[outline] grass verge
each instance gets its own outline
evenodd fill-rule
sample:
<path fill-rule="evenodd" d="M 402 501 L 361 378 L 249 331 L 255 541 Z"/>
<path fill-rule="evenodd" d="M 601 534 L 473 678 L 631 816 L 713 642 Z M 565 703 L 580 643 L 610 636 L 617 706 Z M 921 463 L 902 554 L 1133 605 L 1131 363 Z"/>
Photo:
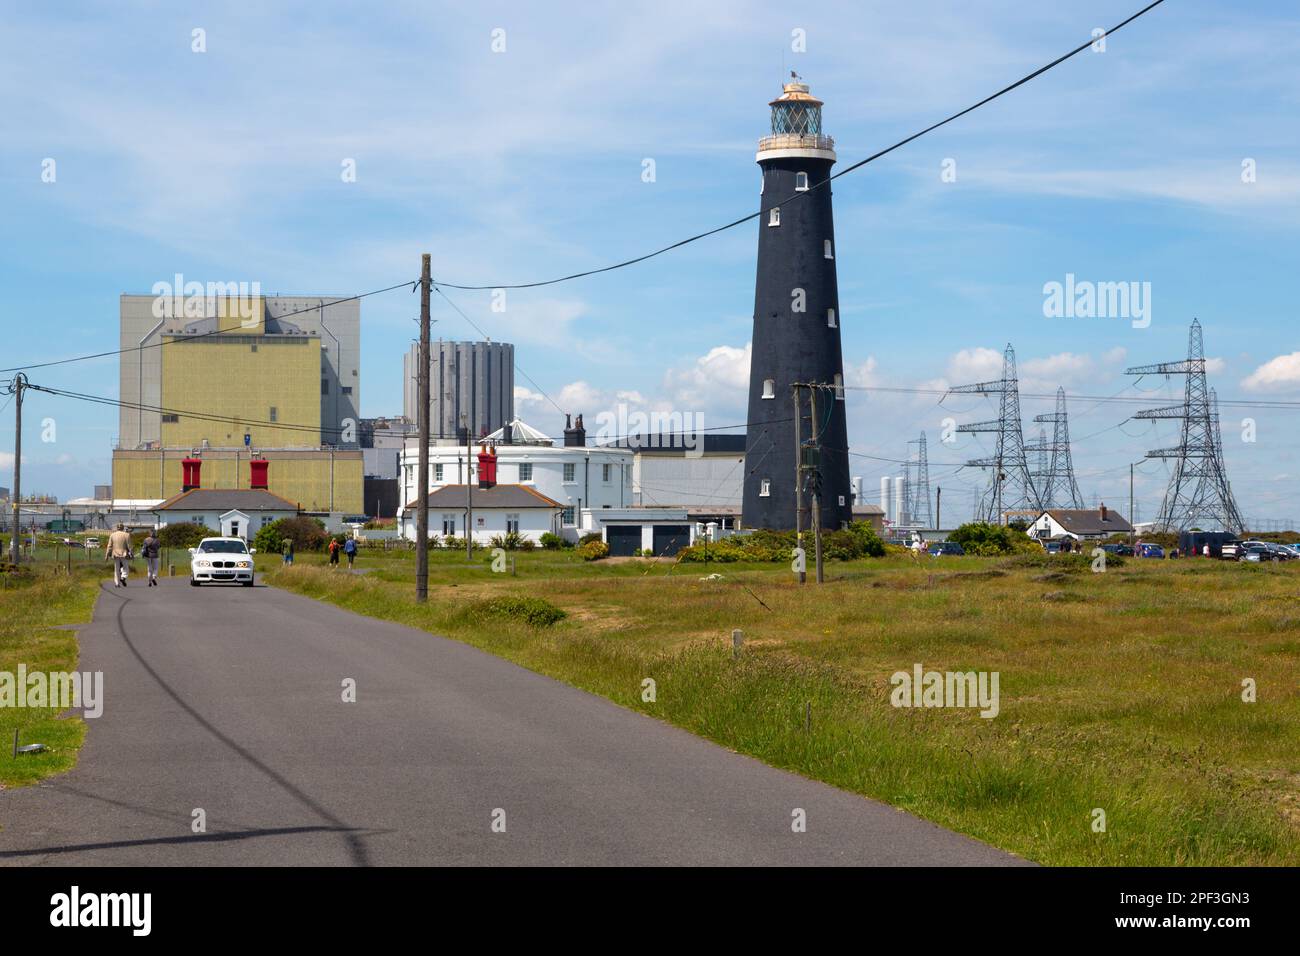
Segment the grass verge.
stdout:
<path fill-rule="evenodd" d="M 59 626 L 89 623 L 104 573 L 102 568 L 75 569 L 72 575 L 53 573 L 50 567 L 38 566 L 31 580 L 13 580 L 0 590 L 0 672 L 17 675 L 20 664 L 29 672 L 73 672 L 77 667 L 79 652 L 77 631 Z M 73 768 L 85 735 L 85 722 L 78 716 L 60 717 L 58 708 L 0 706 L 0 788 L 28 785 Z M 20 745 L 39 742 L 45 745 L 45 752 L 13 756 L 14 730 L 19 730 Z"/>
<path fill-rule="evenodd" d="M 783 568 L 727 565 L 711 580 L 707 568 L 643 563 L 583 565 L 564 555 L 519 555 L 517 576 L 496 574 L 459 556 L 434 555 L 428 605 L 414 603 L 409 555 L 365 554 L 366 575 L 349 575 L 303 562 L 288 570 L 267 564 L 268 582 L 354 611 L 453 637 L 776 765 L 885 802 L 1042 863 L 1067 865 L 1295 865 L 1300 862 L 1300 769 L 1296 590 L 1300 569 L 1203 562 L 1135 562 L 1105 573 L 977 558 L 915 565 L 907 558 L 834 564 L 825 587 L 797 586 Z M 935 670 L 999 671 L 1002 709 L 993 720 L 959 709 L 897 709 L 889 705 L 890 675 L 918 663 Z M 566 614 L 539 627 L 514 614 L 487 611 L 489 603 L 540 596 Z M 745 630 L 745 652 L 732 660 L 730 629 Z M 1257 702 L 1241 700 L 1246 678 L 1257 686 Z"/>

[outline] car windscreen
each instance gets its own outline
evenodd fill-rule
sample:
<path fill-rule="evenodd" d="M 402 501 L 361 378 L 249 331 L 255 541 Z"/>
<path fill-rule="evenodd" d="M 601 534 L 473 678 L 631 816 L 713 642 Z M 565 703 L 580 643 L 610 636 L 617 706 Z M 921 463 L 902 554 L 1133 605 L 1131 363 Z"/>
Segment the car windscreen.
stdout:
<path fill-rule="evenodd" d="M 201 553 L 236 553 L 243 554 L 248 552 L 243 542 L 233 541 L 209 541 L 201 544 L 198 550 Z"/>

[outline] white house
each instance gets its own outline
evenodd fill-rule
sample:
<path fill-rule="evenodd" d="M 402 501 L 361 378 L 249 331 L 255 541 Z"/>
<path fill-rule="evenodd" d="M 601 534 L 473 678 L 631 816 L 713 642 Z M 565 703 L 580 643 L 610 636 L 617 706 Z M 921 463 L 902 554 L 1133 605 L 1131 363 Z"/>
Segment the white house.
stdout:
<path fill-rule="evenodd" d="M 218 531 L 222 536 L 237 537 L 251 540 L 261 528 L 280 519 L 298 515 L 297 505 L 264 489 L 213 489 L 195 488 L 171 497 L 152 509 L 159 527 L 174 524 L 192 522 Z"/>
<path fill-rule="evenodd" d="M 1041 540 L 1068 538 L 1078 541 L 1103 539 L 1115 534 L 1126 534 L 1134 531 L 1128 521 L 1102 504 L 1098 509 L 1049 509 L 1042 512 L 1029 526 L 1026 533 L 1031 537 Z"/>
<path fill-rule="evenodd" d="M 429 493 L 450 486 L 460 486 L 462 498 L 465 482 L 477 483 L 477 457 L 481 448 L 489 447 L 496 453 L 497 485 L 510 485 L 530 489 L 545 499 L 557 503 L 561 511 L 556 533 L 575 541 L 583 531 L 578 522 L 584 509 L 626 508 L 635 504 L 632 486 L 634 452 L 628 448 L 587 446 L 580 415 L 576 425 L 565 429 L 564 444 L 558 445 L 548 436 L 517 419 L 474 443 L 469 450 L 463 445 L 440 443 L 430 444 Z M 401 502 L 412 503 L 417 500 L 418 447 L 407 447 L 401 455 Z M 442 521 L 431 518 L 431 532 L 437 532 Z M 463 518 L 456 536 L 463 534 Z M 406 516 L 404 508 L 398 518 L 403 522 Z M 475 497 L 482 493 L 475 487 Z"/>
<path fill-rule="evenodd" d="M 634 507 L 622 509 L 607 508 L 583 509 L 581 515 L 583 533 L 599 532 L 610 549 L 610 556 L 631 556 L 642 551 L 650 551 L 656 556 L 671 556 L 694 543 L 701 532 L 701 523 L 692 520 L 687 508 L 656 508 Z"/>
<path fill-rule="evenodd" d="M 545 532 L 560 533 L 562 505 L 530 487 L 516 484 L 499 484 L 487 489 L 462 485 L 442 485 L 428 495 L 429 519 L 429 533 L 443 539 L 452 537 L 465 538 L 467 518 L 472 525 L 472 534 L 476 543 L 488 545 L 493 537 L 515 531 L 522 537 L 538 543 Z M 406 502 L 399 524 L 402 538 L 417 540 L 416 532 L 418 500 Z"/>

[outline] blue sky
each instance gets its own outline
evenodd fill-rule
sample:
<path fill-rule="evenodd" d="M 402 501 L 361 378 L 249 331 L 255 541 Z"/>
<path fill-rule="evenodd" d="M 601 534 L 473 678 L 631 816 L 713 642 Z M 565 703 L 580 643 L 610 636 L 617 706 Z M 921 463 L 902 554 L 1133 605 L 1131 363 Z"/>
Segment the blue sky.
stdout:
<path fill-rule="evenodd" d="M 349 294 L 416 278 L 421 251 L 433 253 L 435 277 L 464 284 L 514 283 L 565 274 L 645 252 L 758 208 L 755 146 L 786 71 L 797 68 L 821 99 L 842 167 L 982 97 L 1137 10 L 1140 1 L 841 3 L 837 4 L 641 3 L 593 10 L 561 4 L 88 4 L 11 8 L 0 26 L 0 367 L 117 348 L 117 298 L 180 274 L 202 281 L 259 281 L 264 292 Z M 1300 220 L 1300 12 L 1290 3 L 1231 4 L 1170 0 L 1131 26 L 1011 95 L 835 183 L 837 257 L 848 382 L 873 387 L 930 388 L 996 376 L 1003 346 L 1016 346 L 1026 394 L 1148 397 L 1154 406 L 1177 394 L 1182 381 L 1125 378 L 1124 366 L 1181 358 L 1191 317 L 1199 315 L 1220 399 L 1300 399 L 1293 277 Z M 518 364 L 560 407 L 594 418 L 617 405 L 703 413 L 708 427 L 744 422 L 757 224 L 751 223 L 634 268 L 539 290 L 509 292 L 504 313 L 492 312 L 488 293 L 448 293 L 492 338 L 516 343 Z M 965 435 L 952 447 L 938 442 L 943 420 L 974 421 L 996 413 L 984 399 L 856 390 L 847 409 L 854 452 L 902 459 L 908 440 L 928 431 L 933 483 L 944 486 L 945 519 L 963 516 L 983 475 L 956 465 L 989 449 Z M 1297 412 L 1224 406 L 1224 446 L 1233 487 L 1247 516 L 1300 518 Z M 115 411 L 29 393 L 28 436 L 53 417 L 55 441 L 27 440 L 24 489 L 75 497 L 108 480 Z M 1076 471 L 1084 495 L 1127 510 L 1129 461 L 1177 441 L 1172 425 L 1122 421 L 1141 404 L 1071 402 Z M 416 297 L 400 291 L 363 302 L 363 415 L 401 412 L 401 357 L 415 331 Z M 1070 274 L 1097 282 L 1151 282 L 1151 325 L 1140 329 L 1124 318 L 1045 318 L 1042 286 Z M 32 381 L 115 397 L 116 360 L 104 359 L 31 372 Z M 1153 517 L 1168 473 L 1162 462 L 1138 465 L 1139 517 Z M 559 427 L 554 407 L 520 376 L 519 414 L 547 431 Z M 435 336 L 473 339 L 477 333 L 435 296 Z M 0 416 L 0 484 L 12 471 L 12 408 Z M 898 466 L 863 456 L 853 466 L 871 489 Z M 1024 418 L 1050 410 L 1050 401 L 1025 398 Z M 1255 418 L 1257 441 L 1240 440 L 1244 416 Z M 956 182 L 942 181 L 944 160 L 956 160 Z M 56 160 L 56 181 L 41 181 L 46 158 Z M 192 52 L 194 29 L 204 30 L 206 53 Z M 793 30 L 805 31 L 806 53 L 792 50 Z M 655 160 L 655 182 L 642 181 L 644 159 Z M 505 52 L 492 52 L 495 29 L 504 30 Z M 1241 181 L 1246 159 L 1254 160 L 1255 182 Z M 351 158 L 357 181 L 339 175 Z"/>

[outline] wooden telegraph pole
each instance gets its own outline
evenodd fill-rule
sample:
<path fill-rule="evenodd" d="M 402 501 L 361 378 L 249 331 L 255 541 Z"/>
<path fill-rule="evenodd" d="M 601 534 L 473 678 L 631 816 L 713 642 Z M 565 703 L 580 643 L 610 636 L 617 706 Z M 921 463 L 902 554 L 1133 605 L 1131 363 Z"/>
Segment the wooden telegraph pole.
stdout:
<path fill-rule="evenodd" d="M 801 405 L 799 393 L 800 386 L 797 382 L 792 387 L 792 396 L 794 408 L 795 472 L 796 520 L 797 548 L 803 549 L 803 494 L 802 485 L 803 473 L 801 427 Z M 806 584 L 806 570 L 800 570 L 798 574 L 800 584 Z"/>
<path fill-rule="evenodd" d="M 811 492 L 812 517 L 815 545 L 816 579 L 818 584 L 824 583 L 822 550 L 822 533 L 820 499 L 821 495 L 820 478 L 820 429 L 817 408 L 817 394 L 819 386 L 815 383 L 809 385 L 810 401 L 811 436 L 814 459 L 810 469 L 812 479 Z"/>
<path fill-rule="evenodd" d="M 416 557 L 416 600 L 420 603 L 427 603 L 428 589 L 428 505 L 430 424 L 429 420 L 430 392 L 430 326 L 431 254 L 422 254 L 420 333 L 418 369 L 418 407 L 417 412 L 418 440 Z"/>
<path fill-rule="evenodd" d="M 20 563 L 21 556 L 20 533 L 21 466 L 22 414 L 23 394 L 27 384 L 27 377 L 19 371 L 15 376 L 9 390 L 15 397 L 15 441 L 14 464 L 14 486 L 12 490 L 12 522 L 10 547 L 11 559 L 14 564 Z"/>

